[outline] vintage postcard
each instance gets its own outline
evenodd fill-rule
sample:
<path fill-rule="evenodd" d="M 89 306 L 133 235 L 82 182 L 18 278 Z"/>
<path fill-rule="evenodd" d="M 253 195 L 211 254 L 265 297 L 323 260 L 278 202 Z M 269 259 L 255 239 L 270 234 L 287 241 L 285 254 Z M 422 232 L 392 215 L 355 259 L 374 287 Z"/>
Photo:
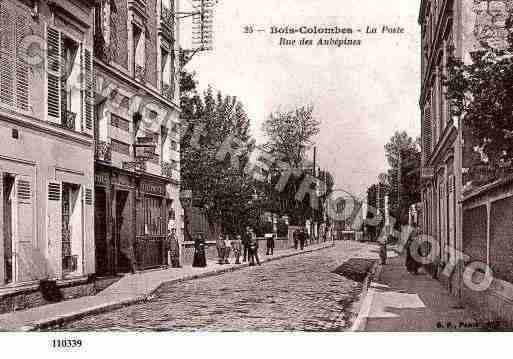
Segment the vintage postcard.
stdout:
<path fill-rule="evenodd" d="M 171 0 L 0 0 L 0 331 L 49 333 L 49 346 L 61 350 L 80 350 L 87 334 L 178 332 L 294 333 L 311 332 L 464 332 L 509 331 L 513 329 L 513 0 L 505 0 Z"/>

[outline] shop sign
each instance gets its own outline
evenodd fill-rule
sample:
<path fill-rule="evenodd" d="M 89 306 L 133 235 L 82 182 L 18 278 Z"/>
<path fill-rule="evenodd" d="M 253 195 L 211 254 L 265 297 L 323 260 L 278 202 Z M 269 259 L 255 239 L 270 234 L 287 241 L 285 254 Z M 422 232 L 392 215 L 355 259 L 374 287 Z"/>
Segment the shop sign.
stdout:
<path fill-rule="evenodd" d="M 166 193 L 166 189 L 164 184 L 159 184 L 147 182 L 141 182 L 140 189 L 142 192 L 159 195 L 164 197 Z"/>
<path fill-rule="evenodd" d="M 96 184 L 105 185 L 109 185 L 110 183 L 110 179 L 108 174 L 106 173 L 96 173 L 95 176 L 95 182 Z"/>
<path fill-rule="evenodd" d="M 148 159 L 152 158 L 155 154 L 156 145 L 155 141 L 153 137 L 139 137 L 136 144 L 134 144 L 135 153 L 135 157 L 139 159 Z"/>

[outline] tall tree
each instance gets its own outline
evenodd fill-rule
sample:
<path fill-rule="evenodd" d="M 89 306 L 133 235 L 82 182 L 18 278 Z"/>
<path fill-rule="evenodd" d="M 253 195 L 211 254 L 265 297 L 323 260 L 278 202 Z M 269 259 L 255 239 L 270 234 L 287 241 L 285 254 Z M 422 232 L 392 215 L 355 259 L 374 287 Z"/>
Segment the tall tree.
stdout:
<path fill-rule="evenodd" d="M 315 118 L 313 114 L 314 107 L 310 105 L 295 108 L 294 110 L 286 111 L 278 110 L 270 114 L 268 118 L 264 123 L 262 128 L 267 138 L 267 142 L 265 146 L 268 150 L 293 167 L 298 168 L 306 158 L 306 151 L 310 148 L 313 143 L 313 138 L 320 132 L 320 121 Z M 282 211 L 287 213 L 290 217 L 293 224 L 303 224 L 306 218 L 312 215 L 308 196 L 300 203 L 295 200 L 295 196 L 306 173 L 303 173 L 297 177 L 292 176 L 283 190 L 280 194 L 275 194 L 275 198 L 280 202 Z M 274 185 L 280 175 L 279 171 L 275 169 L 272 175 Z"/>
<path fill-rule="evenodd" d="M 210 86 L 200 98 L 193 89 L 183 100 L 186 107 L 190 130 L 183 134 L 181 141 L 181 172 L 182 188 L 192 190 L 193 196 L 193 205 L 205 209 L 205 214 L 210 225 L 215 227 L 211 232 L 232 232 L 240 230 L 239 226 L 250 217 L 249 205 L 254 189 L 252 181 L 243 171 L 245 163 L 248 157 L 247 152 L 241 157 L 239 166 L 232 166 L 231 160 L 229 156 L 222 160 L 218 160 L 217 155 L 225 139 L 232 135 L 243 141 L 249 141 L 249 121 L 242 104 L 233 96 L 223 96 L 220 92 L 214 96 L 213 90 Z M 203 132 L 199 140 L 199 146 L 195 146 L 194 132 L 203 127 Z"/>
<path fill-rule="evenodd" d="M 389 204 L 391 214 L 395 217 L 398 222 L 404 222 L 407 217 L 408 210 L 411 205 L 420 201 L 420 166 L 421 162 L 420 139 L 414 139 L 408 135 L 405 131 L 400 132 L 396 132 L 385 146 L 385 154 L 390 168 L 387 173 L 387 177 L 389 188 Z"/>
<path fill-rule="evenodd" d="M 279 110 L 271 113 L 263 125 L 263 130 L 268 139 L 267 146 L 272 152 L 282 154 L 284 160 L 294 165 L 299 165 L 304 158 L 305 152 L 312 144 L 313 137 L 319 133 L 320 129 L 320 122 L 313 115 L 313 105 L 299 107 L 291 111 L 283 112 Z"/>

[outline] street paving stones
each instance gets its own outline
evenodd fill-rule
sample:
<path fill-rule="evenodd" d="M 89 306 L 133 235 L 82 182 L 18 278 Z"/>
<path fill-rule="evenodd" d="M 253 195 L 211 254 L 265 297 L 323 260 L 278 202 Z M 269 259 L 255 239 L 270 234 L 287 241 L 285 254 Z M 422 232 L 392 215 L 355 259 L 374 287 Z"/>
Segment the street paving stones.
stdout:
<path fill-rule="evenodd" d="M 350 327 L 354 318 L 353 305 L 362 290 L 362 283 L 333 272 L 336 268 L 352 258 L 377 258 L 373 246 L 355 242 L 343 241 L 330 248 L 235 271 L 218 276 L 164 285 L 153 295 L 151 300 L 109 312 L 89 316 L 66 324 L 60 329 L 67 330 L 154 330 L 193 331 L 340 331 Z"/>

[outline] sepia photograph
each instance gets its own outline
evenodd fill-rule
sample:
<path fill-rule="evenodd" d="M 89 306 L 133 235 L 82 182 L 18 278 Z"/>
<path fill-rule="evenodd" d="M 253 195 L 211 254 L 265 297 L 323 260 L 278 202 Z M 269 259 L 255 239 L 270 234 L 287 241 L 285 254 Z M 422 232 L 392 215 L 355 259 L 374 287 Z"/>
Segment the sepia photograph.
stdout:
<path fill-rule="evenodd" d="M 443 338 L 448 332 L 467 335 L 513 331 L 513 0 L 85 0 L 0 0 L 0 343 L 42 335 L 48 353 L 86 351 L 88 335 L 134 345 L 151 339 L 160 344 L 200 333 L 208 340 L 247 341 L 245 349 L 253 346 L 249 332 L 278 342 L 293 339 L 371 340 L 380 334 L 432 333 Z"/>

